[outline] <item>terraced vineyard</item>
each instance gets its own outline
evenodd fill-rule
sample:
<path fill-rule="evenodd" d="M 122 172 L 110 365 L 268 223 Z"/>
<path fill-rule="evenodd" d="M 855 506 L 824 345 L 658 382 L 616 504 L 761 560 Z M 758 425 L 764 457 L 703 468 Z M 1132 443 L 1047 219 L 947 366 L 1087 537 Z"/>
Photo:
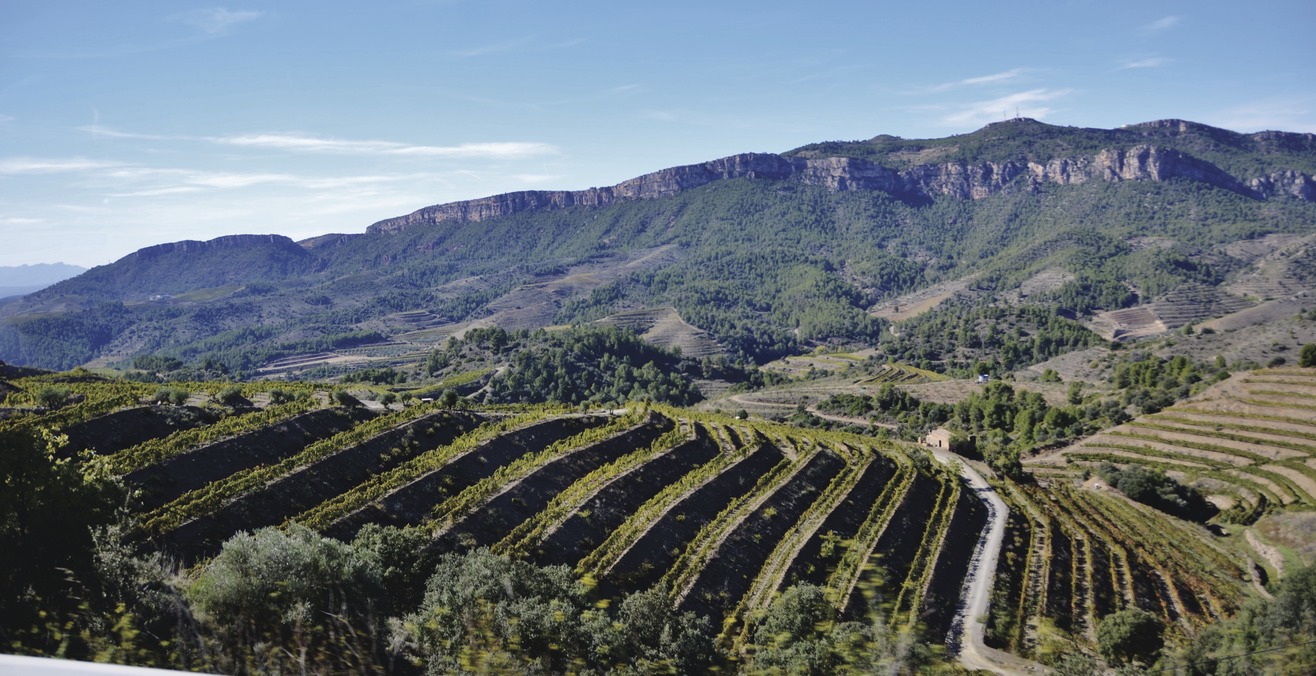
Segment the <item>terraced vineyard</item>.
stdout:
<path fill-rule="evenodd" d="M 1117 495 L 1077 489 L 1067 482 L 1054 482 L 1045 487 L 1009 484 L 1001 491 L 1011 511 L 998 570 L 990 622 L 989 645 L 1025 655 L 1038 647 L 1038 618 L 1049 618 L 1060 631 L 1094 640 L 1097 619 L 1118 610 L 1134 607 L 1149 611 L 1191 633 L 1205 623 L 1228 616 L 1243 598 L 1243 584 L 1251 575 L 1242 560 L 1220 548 L 1206 528 L 1178 521 Z"/>
<path fill-rule="evenodd" d="M 893 627 L 920 625 L 934 636 L 950 635 L 975 548 L 989 517 L 983 501 L 958 475 L 914 446 L 841 433 L 812 431 L 688 410 L 638 405 L 615 411 L 584 411 L 545 406 L 447 410 L 432 402 L 390 412 L 327 406 L 324 393 L 266 405 L 268 385 L 243 385 L 243 394 L 263 408 L 143 406 L 151 387 L 89 380 L 67 382 L 77 401 L 50 413 L 36 408 L 30 395 L 51 381 L 39 378 L 15 380 L 3 426 L 59 427 L 82 450 L 94 439 L 114 439 L 114 446 L 95 447 L 92 466 L 138 487 L 142 533 L 187 563 L 209 559 L 234 533 L 259 527 L 297 523 L 348 540 L 368 524 L 418 527 L 438 551 L 462 551 L 477 547 L 542 564 L 566 564 L 596 583 L 592 593 L 603 599 L 659 585 L 675 608 L 713 616 L 724 647 L 743 647 L 758 615 L 787 586 L 806 582 L 822 586 L 839 617 L 863 618 L 878 608 Z M 1207 532 L 1118 498 L 1069 488 L 1005 483 L 998 487 L 1010 508 L 1006 542 L 996 572 L 990 639 L 1001 648 L 1026 655 L 1035 650 L 1042 621 L 1090 641 L 1097 618 L 1122 607 L 1140 606 L 1187 630 L 1233 611 L 1248 576 L 1242 565 L 1213 544 Z M 1306 448 L 1316 449 L 1316 427 L 1288 420 L 1308 387 L 1316 393 L 1316 376 L 1267 370 L 1246 383 L 1250 396 L 1278 402 L 1267 433 L 1236 427 L 1226 432 L 1186 422 L 1209 414 L 1177 409 L 1135 430 L 1162 439 L 1196 440 L 1181 455 L 1214 476 L 1237 478 L 1240 494 L 1299 502 L 1312 500 Z M 1230 453 L 1241 442 L 1224 434 L 1273 439 L 1271 450 Z"/>
<path fill-rule="evenodd" d="M 880 366 L 875 374 L 858 382 L 865 385 L 886 383 L 901 384 L 910 384 L 932 382 L 947 380 L 946 376 L 905 364 L 891 363 Z"/>
<path fill-rule="evenodd" d="M 1159 469 L 1190 482 L 1196 482 L 1222 506 L 1238 505 L 1239 512 L 1260 514 L 1269 506 L 1316 506 L 1316 370 L 1298 368 L 1268 368 L 1238 375 L 1196 398 L 1152 415 L 1142 416 L 1128 424 L 1107 430 L 1034 465 L 1037 472 L 1064 477 L 1102 462 L 1137 464 Z"/>

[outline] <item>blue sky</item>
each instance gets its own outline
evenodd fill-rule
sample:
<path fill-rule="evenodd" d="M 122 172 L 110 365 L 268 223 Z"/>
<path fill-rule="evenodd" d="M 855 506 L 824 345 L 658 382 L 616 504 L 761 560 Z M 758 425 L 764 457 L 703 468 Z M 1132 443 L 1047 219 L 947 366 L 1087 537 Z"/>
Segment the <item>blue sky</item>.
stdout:
<path fill-rule="evenodd" d="M 297 239 L 332 232 L 362 232 L 370 223 L 432 204 L 525 189 L 577 189 L 612 184 L 649 171 L 750 151 L 780 152 L 814 141 L 862 139 L 885 133 L 917 139 L 963 133 L 1016 113 L 1061 125 L 1106 127 L 1175 116 L 1246 132 L 1267 129 L 1316 132 L 1316 4 L 1308 0 L 1199 1 L 833 2 L 551 2 L 527 0 L 415 0 L 407 2 L 258 1 L 248 2 L 3 0 L 0 11 L 0 266 L 60 261 L 87 266 L 106 264 L 148 244 L 240 233 L 281 233 Z"/>

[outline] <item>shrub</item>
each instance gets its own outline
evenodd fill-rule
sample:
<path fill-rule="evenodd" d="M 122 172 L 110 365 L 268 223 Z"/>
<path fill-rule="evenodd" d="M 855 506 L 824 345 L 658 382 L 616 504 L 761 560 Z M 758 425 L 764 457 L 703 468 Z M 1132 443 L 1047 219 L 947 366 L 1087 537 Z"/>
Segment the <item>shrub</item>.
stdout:
<path fill-rule="evenodd" d="M 372 561 L 350 545 L 321 536 L 302 526 L 292 526 L 286 533 L 276 528 L 265 528 L 250 534 L 242 533 L 227 541 L 218 555 L 202 569 L 188 596 L 202 621 L 214 632 L 226 654 L 239 663 L 252 659 L 251 647 L 270 643 L 285 648 L 294 647 L 340 667 L 362 657 L 351 655 L 355 639 L 383 631 L 378 619 L 371 611 L 380 596 L 380 575 Z M 345 655 L 328 657 L 351 636 Z"/>
<path fill-rule="evenodd" d="M 404 632 L 432 673 L 455 672 L 472 663 L 500 664 L 503 671 L 515 664 L 522 669 L 542 659 L 551 671 L 564 671 L 563 653 L 583 639 L 578 618 L 584 591 L 566 566 L 541 568 L 525 562 L 499 557 L 483 549 L 463 554 L 446 555 L 429 581 L 420 611 L 404 619 Z"/>
<path fill-rule="evenodd" d="M 1163 636 L 1164 626 L 1156 616 L 1146 611 L 1135 608 L 1129 608 L 1103 617 L 1099 622 L 1097 628 L 1098 652 L 1111 664 L 1127 665 L 1136 663 L 1148 666 L 1154 662 L 1163 645 Z"/>
<path fill-rule="evenodd" d="M 51 409 L 59 408 L 67 403 L 70 395 L 68 388 L 59 386 L 47 386 L 39 390 L 35 396 L 37 403 L 44 408 Z"/>
<path fill-rule="evenodd" d="M 186 404 L 191 394 L 185 389 L 174 387 L 162 388 L 156 392 L 153 401 L 157 403 L 165 403 L 180 406 Z"/>
<path fill-rule="evenodd" d="M 250 403 L 243 395 L 241 388 L 235 385 L 225 388 L 218 392 L 215 398 L 217 402 L 224 406 L 235 407 Z"/>
<path fill-rule="evenodd" d="M 345 391 L 338 390 L 331 393 L 331 399 L 334 404 L 350 408 L 354 408 L 362 406 L 361 401 L 352 395 Z"/>
<path fill-rule="evenodd" d="M 787 588 L 758 618 L 752 631 L 753 643 L 748 672 L 753 673 L 802 673 L 824 674 L 844 671 L 856 673 L 914 673 L 931 661 L 926 645 L 914 635 L 899 635 L 887 628 L 884 622 L 841 622 L 822 587 L 806 584 Z"/>
<path fill-rule="evenodd" d="M 1184 519 L 1199 521 L 1204 521 L 1217 513 L 1216 508 L 1195 488 L 1181 484 L 1161 471 L 1133 465 L 1122 469 L 1110 463 L 1103 463 L 1098 471 L 1102 479 L 1131 499 Z"/>

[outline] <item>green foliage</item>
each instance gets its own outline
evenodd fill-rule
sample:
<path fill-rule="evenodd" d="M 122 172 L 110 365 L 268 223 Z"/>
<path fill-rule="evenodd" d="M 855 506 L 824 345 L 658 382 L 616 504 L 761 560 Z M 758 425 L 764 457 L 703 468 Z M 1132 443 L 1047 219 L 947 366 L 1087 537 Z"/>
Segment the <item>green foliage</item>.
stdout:
<path fill-rule="evenodd" d="M 565 654 L 578 651 L 584 637 L 579 635 L 579 614 L 584 604 L 584 590 L 567 567 L 539 568 L 527 563 L 498 557 L 482 550 L 469 553 L 445 555 L 427 584 L 425 598 L 419 611 L 403 621 L 409 642 L 431 673 L 450 673 L 492 660 L 505 664 L 533 665 L 541 661 L 544 669 L 561 672 L 569 662 Z"/>
<path fill-rule="evenodd" d="M 527 402 L 592 403 L 617 403 L 633 400 L 647 400 L 686 406 L 701 398 L 690 376 L 679 369 L 693 370 L 696 364 L 675 354 L 648 344 L 631 332 L 612 327 L 578 327 L 566 331 L 535 333 L 533 345 L 514 354 L 509 371 L 491 381 L 487 400 L 500 403 Z"/>
<path fill-rule="evenodd" d="M 540 567 L 477 550 L 463 554 L 445 554 L 429 581 L 420 609 L 402 620 L 398 638 L 405 642 L 408 653 L 432 674 L 462 671 L 531 671 L 557 673 L 584 668 L 603 671 L 632 670 L 642 673 L 689 673 L 707 668 L 713 655 L 709 620 L 674 611 L 662 593 L 642 592 L 623 599 L 615 616 L 587 602 L 587 589 L 566 566 Z"/>
<path fill-rule="evenodd" d="M 159 389 L 154 396 L 153 400 L 157 403 L 168 404 L 179 406 L 185 405 L 190 397 L 190 393 L 185 389 L 178 387 L 168 387 Z"/>
<path fill-rule="evenodd" d="M 295 647 L 314 656 L 332 652 L 330 664 L 369 666 L 371 655 L 341 654 L 336 643 L 345 636 L 363 639 L 380 634 L 382 618 L 376 614 L 371 601 L 380 595 L 380 572 L 374 561 L 348 544 L 320 536 L 309 529 L 293 526 L 286 532 L 270 528 L 237 535 L 225 543 L 221 553 L 202 568 L 188 594 L 199 616 L 218 639 L 219 648 L 240 665 L 252 658 L 251 647 L 262 644 Z"/>
<path fill-rule="evenodd" d="M 120 302 L 93 304 L 81 312 L 22 319 L 0 324 L 0 354 L 4 359 L 18 363 L 39 365 L 56 369 L 68 369 L 91 360 L 116 337 L 128 328 L 135 318 Z"/>
<path fill-rule="evenodd" d="M 77 610 L 78 603 L 96 583 L 92 529 L 112 522 L 117 491 L 103 480 L 83 476 L 75 459 L 56 459 L 67 438 L 42 430 L 0 428 L 0 639 L 7 648 L 17 642 L 31 650 L 55 650 L 62 638 L 46 631 L 47 622 L 56 628 Z"/>
<path fill-rule="evenodd" d="M 1163 645 L 1164 626 L 1159 618 L 1146 611 L 1134 607 L 1103 616 L 1097 626 L 1097 646 L 1100 653 L 1110 664 L 1129 665 L 1140 664 L 1148 667 L 1155 661 Z"/>
<path fill-rule="evenodd" d="M 1075 350 L 1100 344 L 1101 338 L 1076 322 L 1063 317 L 1054 306 L 1025 305 L 1021 306 L 987 305 L 964 299 L 945 302 L 936 310 L 901 323 L 898 335 L 883 334 L 879 347 L 885 355 L 871 360 L 867 366 L 870 370 L 878 368 L 889 358 L 904 363 L 925 365 L 944 373 L 970 378 L 982 374 L 999 375 Z"/>
<path fill-rule="evenodd" d="M 639 673 L 695 673 L 707 669 L 717 657 L 713 641 L 713 626 L 709 618 L 689 612 L 679 612 L 672 606 L 668 597 L 661 589 L 655 588 L 625 596 L 610 627 L 613 631 L 609 641 L 595 639 L 595 643 L 606 645 L 606 653 L 614 664 L 624 665 Z"/>
<path fill-rule="evenodd" d="M 1295 570 L 1277 584 L 1272 599 L 1256 598 L 1242 608 L 1235 617 L 1208 627 L 1192 639 L 1176 656 L 1176 662 L 1182 665 L 1188 673 L 1205 676 L 1260 673 L 1273 674 L 1300 674 L 1310 672 L 1311 665 L 1316 663 L 1316 589 L 1316 566 L 1306 566 Z"/>
<path fill-rule="evenodd" d="M 1114 401 L 1081 402 L 1064 407 L 1051 407 L 1036 391 L 1019 391 L 1004 381 L 994 381 L 974 391 L 955 405 L 922 402 L 895 384 L 884 383 L 875 395 L 836 394 L 817 404 L 820 410 L 855 417 L 868 417 L 881 422 L 897 424 L 899 436 L 912 441 L 937 426 L 946 425 L 965 435 L 977 435 L 977 448 L 996 468 L 1015 472 L 1020 454 L 1090 434 L 1098 429 L 1127 422 L 1130 418 Z"/>
<path fill-rule="evenodd" d="M 1299 366 L 1306 368 L 1309 367 L 1316 367 L 1316 343 L 1304 344 L 1300 352 L 1299 361 Z"/>
<path fill-rule="evenodd" d="M 879 617 L 869 623 L 837 621 L 835 609 L 823 588 L 806 584 L 787 588 L 776 598 L 768 609 L 755 619 L 752 643 L 746 669 L 749 673 L 831 674 L 838 673 L 911 673 L 930 665 L 932 656 L 929 646 L 913 633 L 899 634 L 888 629 Z"/>
<path fill-rule="evenodd" d="M 1204 521 L 1215 515 L 1218 510 L 1195 488 L 1181 484 L 1158 469 L 1150 469 L 1137 464 L 1122 468 L 1109 463 L 1103 463 L 1098 471 L 1103 480 L 1132 499 L 1187 520 Z"/>
<path fill-rule="evenodd" d="M 330 399 L 335 405 L 350 408 L 357 408 L 363 405 L 361 401 L 346 391 L 342 390 L 335 390 L 330 395 Z"/>
<path fill-rule="evenodd" d="M 441 555 L 432 545 L 432 535 L 422 529 L 367 524 L 358 533 L 351 544 L 361 556 L 370 558 L 378 573 L 381 594 L 377 598 L 376 612 L 385 617 L 399 617 L 417 608 L 423 596 L 426 582 L 437 568 Z"/>
<path fill-rule="evenodd" d="M 55 385 L 50 385 L 41 388 L 35 395 L 36 403 L 42 407 L 48 409 L 53 409 L 60 408 L 68 402 L 70 395 L 70 390 L 66 387 Z"/>
<path fill-rule="evenodd" d="M 236 407 L 251 404 L 244 395 L 241 387 L 235 385 L 226 387 L 218 392 L 215 396 L 215 401 L 224 406 L 231 407 Z"/>
<path fill-rule="evenodd" d="M 291 401 L 295 398 L 294 394 L 281 388 L 276 388 L 269 391 L 270 404 L 279 405 L 285 404 Z"/>
<path fill-rule="evenodd" d="M 184 364 L 181 360 L 171 357 L 167 357 L 159 355 L 138 355 L 132 359 L 131 364 L 133 368 L 156 373 L 166 373 L 179 370 L 183 368 Z"/>
<path fill-rule="evenodd" d="M 59 408 L 24 417 L 19 421 L 0 421 L 0 426 L 15 423 L 19 426 L 31 429 L 43 428 L 56 429 L 83 422 L 123 407 L 139 405 L 141 400 L 149 396 L 150 388 L 137 383 L 107 380 L 87 373 L 74 371 L 67 374 L 56 374 L 22 378 L 12 383 L 23 393 L 17 396 L 27 398 L 32 405 L 38 403 L 31 393 L 37 393 L 48 387 L 70 389 L 69 400 Z M 10 404 L 16 403 L 15 396 L 10 396 Z M 72 391 L 75 384 L 77 392 Z"/>
<path fill-rule="evenodd" d="M 1195 363 L 1186 356 L 1178 355 L 1168 359 L 1154 355 L 1135 353 L 1130 355 L 1115 366 L 1111 380 L 1113 386 L 1123 391 L 1121 400 L 1124 405 L 1137 407 L 1142 413 L 1155 413 L 1198 392 L 1205 387 L 1228 377 L 1230 373 L 1218 362 L 1210 364 Z"/>
<path fill-rule="evenodd" d="M 1113 310 L 1134 306 L 1140 298 L 1129 287 L 1126 282 L 1113 273 L 1096 270 L 1080 269 L 1077 276 L 1056 290 L 1047 294 L 1042 298 L 1076 315 L 1084 316 L 1100 310 Z"/>

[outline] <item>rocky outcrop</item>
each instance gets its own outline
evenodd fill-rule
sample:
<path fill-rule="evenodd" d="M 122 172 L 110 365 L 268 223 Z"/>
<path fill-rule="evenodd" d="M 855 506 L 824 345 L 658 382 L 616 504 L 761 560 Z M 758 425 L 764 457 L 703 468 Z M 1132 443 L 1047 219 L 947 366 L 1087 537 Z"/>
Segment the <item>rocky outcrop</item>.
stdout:
<path fill-rule="evenodd" d="M 666 197 L 717 181 L 744 178 L 789 180 L 838 192 L 879 190 L 907 200 L 923 201 L 938 197 L 978 200 L 1010 189 L 1035 189 L 1045 183 L 1068 185 L 1091 181 L 1163 181 L 1176 178 L 1197 181 L 1259 199 L 1283 195 L 1316 202 L 1316 188 L 1311 177 L 1291 170 L 1244 182 L 1212 164 L 1177 150 L 1149 143 L 1103 150 L 1093 155 L 1051 159 L 1045 162 L 1026 161 L 922 164 L 900 171 L 863 159 L 844 157 L 810 158 L 769 154 L 746 154 L 650 173 L 613 186 L 577 191 L 526 191 L 428 207 L 405 216 L 384 220 L 369 226 L 368 233 L 396 233 L 418 224 L 479 222 L 527 211 L 573 207 L 603 207 L 617 202 Z M 1172 120 L 1149 123 L 1147 127 L 1179 133 L 1206 126 Z M 1300 142 L 1285 138 L 1284 143 Z"/>
<path fill-rule="evenodd" d="M 1284 171 L 1273 173 L 1267 176 L 1253 179 L 1249 182 L 1249 188 L 1263 198 L 1285 195 L 1308 201 L 1316 201 L 1316 181 L 1310 176 L 1294 171 Z"/>
<path fill-rule="evenodd" d="M 380 233 L 398 232 L 416 224 L 448 222 L 478 222 L 526 211 L 580 206 L 587 207 L 602 207 L 618 202 L 669 196 L 716 181 L 744 177 L 778 179 L 787 178 L 795 172 L 795 165 L 791 160 L 775 154 L 741 154 L 699 164 L 671 168 L 634 178 L 610 187 L 599 187 L 578 191 L 525 191 L 460 202 L 431 206 L 401 217 L 384 220 L 370 226 L 367 232 Z"/>

